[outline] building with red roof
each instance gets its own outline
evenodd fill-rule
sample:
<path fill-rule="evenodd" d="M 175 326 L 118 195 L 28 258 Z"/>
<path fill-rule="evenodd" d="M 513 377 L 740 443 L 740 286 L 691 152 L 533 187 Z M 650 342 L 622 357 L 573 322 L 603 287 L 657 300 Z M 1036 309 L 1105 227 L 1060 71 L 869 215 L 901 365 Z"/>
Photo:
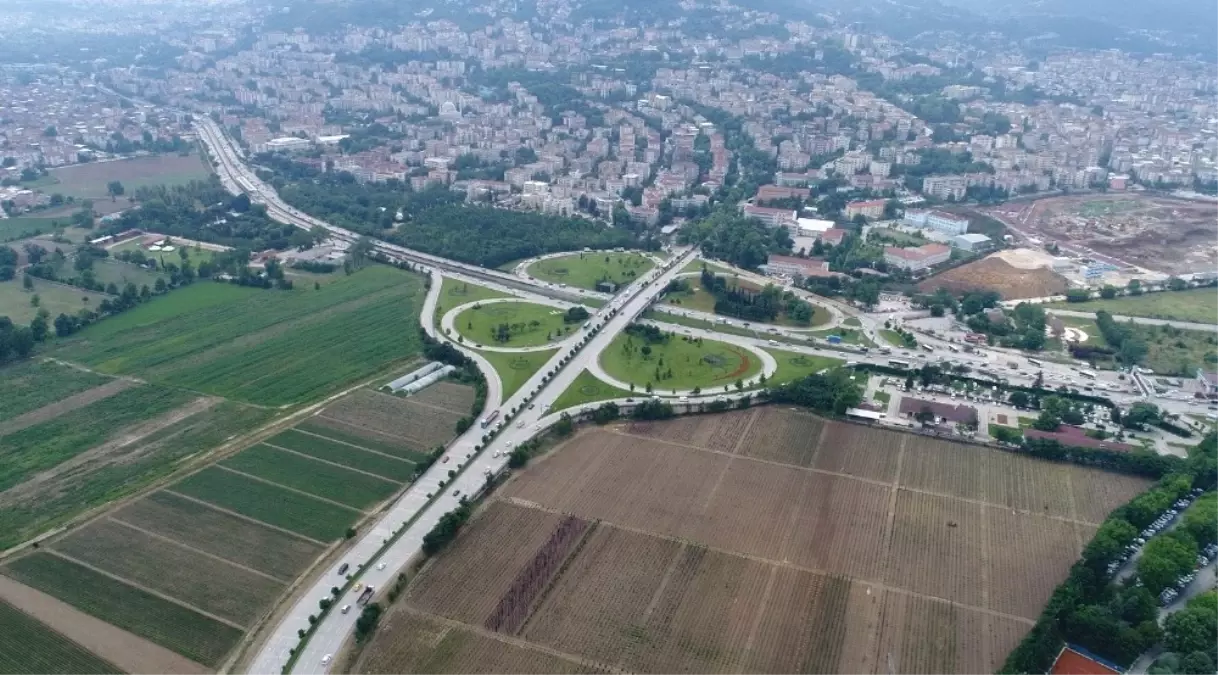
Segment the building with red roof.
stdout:
<path fill-rule="evenodd" d="M 1067 645 L 1062 649 L 1049 672 L 1052 675 L 1122 675 L 1122 671 L 1080 648 Z"/>

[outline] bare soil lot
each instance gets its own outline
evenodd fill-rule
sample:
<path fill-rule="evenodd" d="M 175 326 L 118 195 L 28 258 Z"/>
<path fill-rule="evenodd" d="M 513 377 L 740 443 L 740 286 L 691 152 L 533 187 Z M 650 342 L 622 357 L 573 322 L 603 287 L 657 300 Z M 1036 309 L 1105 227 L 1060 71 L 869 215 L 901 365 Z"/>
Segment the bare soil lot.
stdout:
<path fill-rule="evenodd" d="M 110 200 L 107 188 L 109 181 L 119 180 L 124 186 L 124 195 L 117 198 L 117 203 L 124 203 L 140 187 L 152 185 L 179 185 L 188 183 L 193 180 L 205 180 L 210 173 L 210 169 L 197 153 L 186 156 L 167 155 L 82 164 L 53 170 L 49 175 L 53 183 L 39 188 L 50 195 L 56 192 L 79 199 Z"/>
<path fill-rule="evenodd" d="M 1218 204 L 1167 197 L 1126 194 L 1060 196 L 1028 202 L 1012 202 L 989 209 L 991 214 L 1033 236 L 1074 248 L 1085 248 L 1127 263 L 1170 274 L 1211 270 L 1218 264 Z"/>
<path fill-rule="evenodd" d="M 1067 279 L 1047 268 L 1026 269 L 1018 268 L 998 257 L 990 256 L 977 261 L 964 264 L 928 278 L 917 285 L 920 290 L 928 292 L 943 288 L 957 294 L 972 290 L 996 291 L 1006 300 L 1041 297 L 1064 294 L 1068 286 Z"/>
<path fill-rule="evenodd" d="M 825 420 L 774 407 L 662 422 L 587 429 L 513 478 L 455 542 L 422 570 L 367 649 L 355 671 L 450 672 L 464 666 L 475 641 L 485 669 L 511 671 L 523 663 L 542 672 L 568 672 L 575 668 L 656 672 L 993 672 L 1025 633 L 1106 512 L 1146 487 L 1141 481 L 992 450 Z M 527 597 L 528 617 L 509 623 L 491 620 L 522 581 L 544 591 Z M 572 518 L 592 524 L 556 548 L 555 537 Z M 1099 502 L 1080 509 L 1079 499 Z"/>

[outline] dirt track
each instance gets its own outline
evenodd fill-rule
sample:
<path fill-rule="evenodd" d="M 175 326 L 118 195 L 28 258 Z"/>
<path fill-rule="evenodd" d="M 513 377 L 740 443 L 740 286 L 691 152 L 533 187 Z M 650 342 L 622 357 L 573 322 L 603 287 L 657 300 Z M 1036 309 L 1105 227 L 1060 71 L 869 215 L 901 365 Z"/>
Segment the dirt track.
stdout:
<path fill-rule="evenodd" d="M 996 290 L 1005 300 L 1050 296 L 1064 293 L 1067 287 L 1066 279 L 1047 269 L 1024 269 L 1016 268 L 1000 258 L 990 257 L 966 264 L 925 280 L 918 285 L 919 289 L 928 292 L 942 287 L 956 293 L 968 290 Z"/>
<path fill-rule="evenodd" d="M 212 672 L 208 668 L 137 636 L 84 613 L 57 599 L 0 575 L 0 597 L 24 612 L 50 626 L 63 635 L 81 646 L 129 673 L 180 673 L 187 674 Z"/>

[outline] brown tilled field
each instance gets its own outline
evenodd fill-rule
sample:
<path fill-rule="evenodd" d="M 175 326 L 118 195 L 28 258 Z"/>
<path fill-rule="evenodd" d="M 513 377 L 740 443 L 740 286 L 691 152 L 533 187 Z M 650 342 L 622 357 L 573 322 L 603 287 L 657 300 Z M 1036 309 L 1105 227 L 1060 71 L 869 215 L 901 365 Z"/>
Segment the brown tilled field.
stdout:
<path fill-rule="evenodd" d="M 586 430 L 509 481 L 453 545 L 421 571 L 356 664 L 358 672 L 619 672 L 993 672 L 1027 630 L 1107 511 L 1144 489 L 1148 482 L 973 446 L 828 421 L 801 412 L 769 406 L 721 415 Z"/>
<path fill-rule="evenodd" d="M 1067 290 L 1068 284 L 1065 278 L 1045 268 L 1029 269 L 1020 269 L 999 258 L 992 256 L 968 263 L 933 276 L 919 283 L 918 288 L 925 292 L 932 292 L 942 287 L 954 293 L 976 290 L 996 291 L 1006 300 L 1043 297 L 1063 294 Z"/>

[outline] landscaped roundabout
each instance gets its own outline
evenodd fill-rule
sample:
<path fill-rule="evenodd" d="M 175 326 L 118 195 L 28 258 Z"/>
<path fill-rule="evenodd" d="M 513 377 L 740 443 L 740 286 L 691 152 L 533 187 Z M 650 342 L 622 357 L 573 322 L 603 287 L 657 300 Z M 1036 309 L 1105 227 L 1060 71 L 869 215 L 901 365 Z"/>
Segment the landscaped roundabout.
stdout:
<path fill-rule="evenodd" d="M 599 365 L 603 375 L 617 386 L 634 385 L 636 391 L 653 391 L 666 394 L 698 391 L 708 393 L 735 388 L 737 381 L 745 385 L 765 372 L 769 377 L 777 368 L 773 358 L 761 351 L 738 345 L 693 336 L 668 333 L 647 325 L 637 325 L 616 337 L 601 355 Z"/>
<path fill-rule="evenodd" d="M 537 347 L 560 341 L 580 330 L 586 318 L 574 318 L 562 307 L 508 298 L 484 300 L 457 307 L 444 316 L 443 327 L 461 336 L 465 343 L 490 348 L 504 348 L 513 349 Z"/>

